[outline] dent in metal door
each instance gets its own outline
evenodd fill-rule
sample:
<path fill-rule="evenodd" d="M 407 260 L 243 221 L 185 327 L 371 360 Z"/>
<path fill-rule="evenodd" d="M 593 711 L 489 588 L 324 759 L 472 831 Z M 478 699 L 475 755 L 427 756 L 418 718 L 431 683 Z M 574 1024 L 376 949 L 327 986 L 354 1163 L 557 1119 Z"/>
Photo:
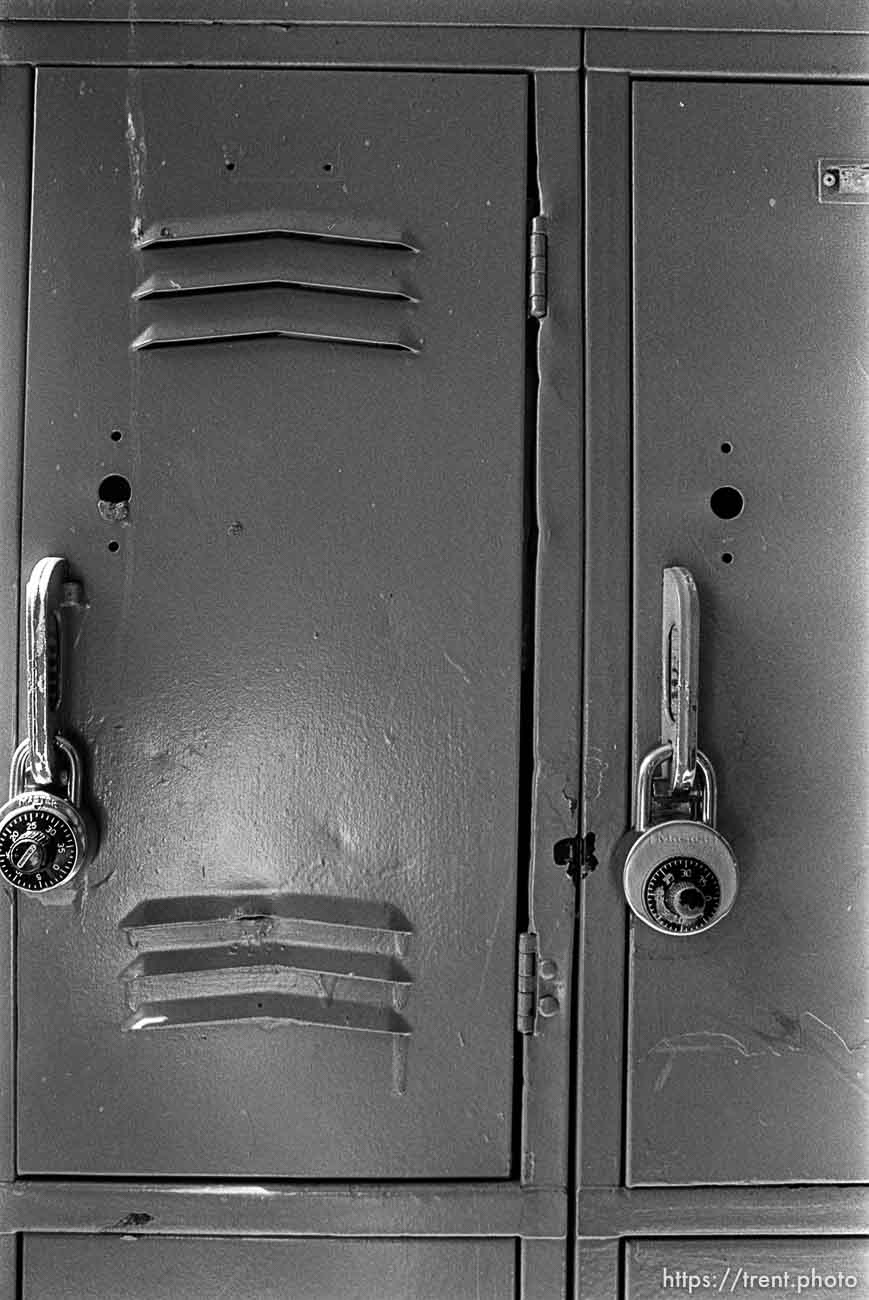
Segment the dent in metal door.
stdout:
<path fill-rule="evenodd" d="M 38 74 L 23 536 L 23 569 L 44 553 L 64 554 L 87 588 L 67 713 L 90 760 L 89 786 L 103 824 L 102 851 L 85 885 L 63 905 L 19 907 L 19 1134 L 22 1171 L 368 1177 L 505 1176 L 510 1168 L 523 531 L 525 79 L 516 77 L 204 71 L 56 71 Z"/>
<path fill-rule="evenodd" d="M 51 1236 L 34 1233 L 24 1239 L 22 1300 L 88 1300 L 110 1296 L 114 1300 L 174 1300 L 179 1296 L 232 1296 L 234 1300 L 336 1300 L 368 1300 L 375 1295 L 395 1300 L 498 1300 L 515 1293 L 515 1247 L 511 1241 L 316 1240 L 239 1239 Z"/>
<path fill-rule="evenodd" d="M 729 918 L 707 933 L 676 941 L 635 925 L 632 938 L 629 1127 L 630 1183 L 857 1181 L 867 1175 L 866 1103 L 865 859 L 866 646 L 865 556 L 869 207 L 819 202 L 819 159 L 865 157 L 869 104 L 865 88 L 648 82 L 635 87 L 636 417 L 635 584 L 636 748 L 639 756 L 657 739 L 660 573 L 665 564 L 687 564 L 698 580 L 702 608 L 700 743 L 713 759 L 720 783 L 719 827 L 732 843 L 741 867 L 741 893 Z"/>

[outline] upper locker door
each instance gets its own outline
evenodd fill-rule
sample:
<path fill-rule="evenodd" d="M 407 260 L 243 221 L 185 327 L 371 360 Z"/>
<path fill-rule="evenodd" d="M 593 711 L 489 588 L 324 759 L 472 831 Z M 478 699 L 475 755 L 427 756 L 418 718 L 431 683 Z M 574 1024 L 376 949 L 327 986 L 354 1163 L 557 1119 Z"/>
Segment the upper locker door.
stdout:
<path fill-rule="evenodd" d="M 88 760 L 88 794 L 104 830 L 99 856 L 75 891 L 19 901 L 19 1165 L 23 1172 L 324 1177 L 495 1177 L 509 1174 L 512 1096 L 524 484 L 526 89 L 524 77 L 292 72 L 57 70 L 38 74 L 22 559 L 24 577 L 40 555 L 63 554 L 84 583 L 88 606 L 77 631 L 65 715 Z M 127 492 L 99 486 L 110 474 L 128 480 Z"/>
<path fill-rule="evenodd" d="M 637 755 L 654 745 L 658 736 L 661 569 L 671 563 L 689 567 L 701 593 L 699 744 L 712 760 L 719 780 L 719 825 L 741 865 L 741 891 L 729 916 L 709 931 L 677 940 L 634 925 L 630 989 L 629 1181 L 636 1183 L 858 1181 L 868 1174 L 866 1132 L 867 1065 L 865 823 L 866 801 L 866 431 L 869 414 L 869 196 L 822 182 L 824 173 L 841 162 L 868 161 L 869 96 L 865 88 L 843 86 L 639 83 L 634 90 L 636 336 L 635 613 Z"/>

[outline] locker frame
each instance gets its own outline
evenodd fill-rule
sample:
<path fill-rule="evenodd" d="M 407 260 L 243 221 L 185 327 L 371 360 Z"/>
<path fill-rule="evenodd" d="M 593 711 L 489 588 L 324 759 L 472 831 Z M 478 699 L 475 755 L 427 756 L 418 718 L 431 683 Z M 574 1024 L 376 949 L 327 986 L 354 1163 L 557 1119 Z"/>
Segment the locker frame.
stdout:
<path fill-rule="evenodd" d="M 287 27 L 357 23 L 394 27 L 452 25 L 500 28 L 537 26 L 562 30 L 593 28 L 730 31 L 859 32 L 869 30 L 869 20 L 861 0 L 799 0 L 796 4 L 759 7 L 755 0 L 479 0 L 422 0 L 413 6 L 411 19 L 405 0 L 325 0 L 292 0 L 291 5 L 284 0 L 197 0 L 185 7 L 185 23 L 244 23 Z M 113 21 L 128 26 L 177 21 L 177 0 L 140 0 L 132 13 L 126 0 L 54 0 L 1 0 L 0 17 L 16 21 L 100 22 Z"/>

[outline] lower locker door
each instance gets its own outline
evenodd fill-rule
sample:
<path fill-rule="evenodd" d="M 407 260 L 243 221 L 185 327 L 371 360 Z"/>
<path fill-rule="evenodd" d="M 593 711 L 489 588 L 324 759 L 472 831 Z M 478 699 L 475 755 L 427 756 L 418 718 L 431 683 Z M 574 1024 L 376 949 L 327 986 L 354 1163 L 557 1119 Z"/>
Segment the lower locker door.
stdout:
<path fill-rule="evenodd" d="M 515 1292 L 515 1249 L 512 1241 L 419 1240 L 233 1239 L 53 1236 L 32 1235 L 24 1239 L 22 1300 L 176 1300 L 180 1297 L 243 1300 L 449 1300 L 503 1300 Z"/>
<path fill-rule="evenodd" d="M 661 569 L 672 563 L 689 567 L 701 593 L 699 740 L 719 775 L 719 828 L 732 844 L 741 868 L 740 894 L 730 915 L 708 931 L 679 939 L 634 926 L 630 990 L 629 1182 L 650 1183 L 861 1181 L 867 1177 L 867 1032 L 865 823 L 866 819 L 866 430 L 869 413 L 869 196 L 823 180 L 832 167 L 867 156 L 868 91 L 855 86 L 639 83 L 635 89 L 636 413 L 636 722 L 639 753 L 656 744 L 659 712 Z"/>
<path fill-rule="evenodd" d="M 787 1300 L 800 1296 L 815 1300 L 822 1295 L 826 1300 L 852 1300 L 869 1292 L 869 1241 L 865 1238 L 740 1238 L 635 1241 L 627 1243 L 625 1300 L 673 1300 L 677 1297 L 700 1297 L 718 1295 L 742 1297 L 761 1295 L 771 1300 Z"/>
<path fill-rule="evenodd" d="M 64 716 L 87 759 L 89 796 L 102 825 L 102 851 L 77 888 L 19 902 L 19 1164 L 22 1172 L 315 1177 L 507 1176 L 511 1142 L 524 497 L 525 78 L 514 76 L 76 69 L 39 72 L 37 88 L 22 573 L 44 554 L 64 555 L 85 586 L 87 606 L 75 632 Z"/>

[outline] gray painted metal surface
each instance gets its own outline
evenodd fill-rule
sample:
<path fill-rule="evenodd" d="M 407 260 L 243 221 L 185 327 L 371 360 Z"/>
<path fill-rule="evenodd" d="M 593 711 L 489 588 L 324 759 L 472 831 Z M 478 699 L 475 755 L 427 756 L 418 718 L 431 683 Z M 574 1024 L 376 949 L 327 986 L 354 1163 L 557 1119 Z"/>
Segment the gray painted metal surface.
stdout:
<path fill-rule="evenodd" d="M 508 1176 L 511 1168 L 518 764 L 523 552 L 526 82 L 523 78 L 81 70 L 38 74 L 22 564 L 46 552 L 65 554 L 88 594 L 66 713 L 91 761 L 89 788 L 103 826 L 102 851 L 86 882 L 59 906 L 19 908 L 19 1168 L 33 1172 L 350 1177 Z M 112 471 L 130 479 L 129 520 L 108 523 L 97 508 L 99 481 Z M 295 246 L 324 253 L 320 271 L 293 261 Z M 285 250 L 285 282 L 276 286 L 275 249 Z"/>
<path fill-rule="evenodd" d="M 623 1237 L 692 1237 L 777 1235 L 800 1238 L 864 1234 L 869 1220 L 869 1189 L 861 1186 L 834 1186 L 819 1183 L 815 1186 L 668 1187 L 585 1189 L 579 1193 L 579 1230 L 584 1238 Z"/>
<path fill-rule="evenodd" d="M 538 205 L 546 220 L 550 286 L 546 317 L 532 327 L 539 380 L 535 397 L 536 446 L 527 466 L 536 526 L 533 604 L 535 608 L 533 754 L 528 930 L 538 936 L 538 999 L 552 1015 L 538 1014 L 535 1035 L 523 1037 L 522 1181 L 530 1184 L 566 1186 L 569 1177 L 572 968 L 576 880 L 558 859 L 554 846 L 575 840 L 579 784 L 578 750 L 581 640 L 581 593 L 577 579 L 580 568 L 581 448 L 575 433 L 575 415 L 580 402 L 579 94 L 578 79 L 570 74 L 540 75 L 533 78 Z"/>
<path fill-rule="evenodd" d="M 590 71 L 586 80 L 586 501 L 587 513 L 583 828 L 595 832 L 600 865 L 584 879 L 580 917 L 577 1253 L 575 1274 L 578 1294 L 586 1299 L 623 1294 L 619 1238 L 783 1234 L 793 1238 L 865 1232 L 869 1219 L 866 1188 L 841 1186 L 624 1187 L 621 1146 L 624 1064 L 622 1037 L 624 985 L 622 960 L 624 911 L 619 908 L 618 827 L 627 824 L 630 787 L 624 753 L 631 750 L 629 660 L 632 614 L 626 576 L 631 571 L 629 497 L 624 487 L 632 479 L 631 344 L 631 80 L 627 73 Z M 678 67 L 699 76 L 756 75 L 818 77 L 824 64 L 823 41 L 711 39 L 688 34 L 600 33 L 587 35 L 588 62 L 593 66 L 634 69 L 659 78 Z M 640 685 L 646 735 L 634 744 L 638 751 L 656 735 L 659 571 L 648 589 L 648 680 Z M 694 253 L 698 282 L 710 259 L 702 244 L 727 206 L 721 192 L 714 209 L 698 192 L 688 201 L 698 236 L 683 218 L 675 227 Z M 861 1122 L 838 1094 L 838 1118 L 829 1115 L 830 1082 L 838 1084 L 832 1062 L 830 1078 L 819 1085 L 811 1120 L 815 1132 L 837 1122 L 859 1150 Z M 715 1115 L 699 1094 L 692 1095 L 682 1114 L 690 1122 L 698 1106 L 708 1125 L 706 1144 L 717 1154 L 720 1125 L 735 1097 L 722 1099 L 723 1081 L 714 1084 Z M 644 295 L 666 292 L 670 263 L 660 254 L 648 260 Z M 781 1129 L 790 1133 L 790 1151 L 803 1142 L 785 1085 L 778 1095 Z M 650 181 L 679 204 L 667 180 L 674 170 L 675 150 L 654 154 L 657 173 Z M 656 1003 L 653 1020 L 669 1012 L 664 975 L 658 975 L 643 1004 Z M 859 235 L 840 244 L 840 267 L 851 249 L 865 266 Z M 851 956 L 858 961 L 866 943 L 861 932 L 850 940 Z M 659 491 L 658 504 L 668 517 L 675 494 Z M 657 440 L 671 451 L 679 435 L 666 428 Z M 852 309 L 867 301 L 864 287 L 845 299 Z M 693 464 L 693 442 L 687 438 L 679 456 Z M 665 249 L 672 236 L 663 222 L 656 232 Z M 662 327 L 676 332 L 679 323 L 662 312 Z M 793 242 L 782 241 L 782 258 L 793 258 Z M 814 161 L 802 181 L 818 183 Z M 717 629 L 706 613 L 704 640 Z M 660 562 L 691 560 L 675 551 Z M 794 86 L 794 100 L 815 89 Z M 830 88 L 831 97 L 861 92 Z M 637 1124 L 638 1138 L 657 1135 Z M 745 1142 L 735 1143 L 750 1168 Z M 853 339 L 867 336 L 863 326 L 853 329 Z M 853 994 L 857 973 L 844 994 Z M 836 738 L 836 723 L 824 736 Z"/>
<path fill-rule="evenodd" d="M 618 1239 L 610 1237 L 593 1240 L 584 1240 L 579 1243 L 576 1255 L 576 1295 L 596 1300 L 623 1300 L 621 1265 L 622 1244 Z"/>
<path fill-rule="evenodd" d="M 22 640 L 13 611 L 18 609 L 21 448 L 24 407 L 27 292 L 27 257 L 30 205 L 31 140 L 33 73 L 27 68 L 0 70 L 0 229 L 0 297 L 4 303 L 5 326 L 0 347 L 0 451 L 4 471 L 0 475 L 0 587 L 4 594 L 6 616 L 0 620 L 0 732 L 5 762 L 10 759 L 17 739 L 16 703 L 19 650 Z M 6 891 L 0 891 L 0 1110 L 0 1179 L 11 1179 L 15 1175 L 14 1004 L 14 902 Z"/>
<path fill-rule="evenodd" d="M 659 575 L 664 564 L 688 564 L 697 579 L 702 607 L 700 741 L 719 775 L 719 827 L 732 843 L 741 867 L 741 893 L 734 910 L 718 928 L 678 944 L 639 925 L 631 935 L 628 1182 L 636 1184 L 751 1182 L 861 1181 L 867 1174 L 866 1124 L 865 879 L 862 850 L 866 797 L 864 445 L 868 412 L 865 345 L 869 332 L 869 230 L 865 207 L 819 204 L 817 158 L 864 156 L 869 100 L 862 88 L 641 82 L 634 90 L 635 342 L 635 760 L 657 740 Z M 709 498 L 723 484 L 735 487 L 734 508 L 716 516 Z"/>
<path fill-rule="evenodd" d="M 157 22 L 131 25 L 108 22 L 19 22 L 0 19 L 0 63 L 29 61 L 43 66 L 90 65 L 140 66 L 159 65 L 312 67 L 501 70 L 540 70 L 579 69 L 582 62 L 582 33 L 578 30 L 561 30 L 536 27 L 384 27 L 363 24 L 315 25 L 281 27 L 270 24 L 208 24 Z"/>
<path fill-rule="evenodd" d="M 611 865 L 631 814 L 630 771 L 630 595 L 629 582 L 631 431 L 629 370 L 630 358 L 629 296 L 630 258 L 629 84 L 625 77 L 594 73 L 585 80 L 585 193 L 586 243 L 585 282 L 585 512 L 582 835 L 594 837 L 597 866 L 581 872 L 578 1058 L 578 1178 L 582 1185 L 615 1186 L 622 1182 L 626 913 L 620 873 Z"/>
<path fill-rule="evenodd" d="M 566 1236 L 566 1199 L 561 1188 L 523 1188 L 514 1180 L 432 1182 L 336 1182 L 260 1181 L 253 1183 L 98 1180 L 19 1179 L 14 1183 L 0 1184 L 0 1220 L 3 1232 L 89 1233 L 126 1232 L 137 1228 L 150 1234 L 231 1236 L 514 1237 L 524 1240 L 556 1241 Z"/>
<path fill-rule="evenodd" d="M 580 410 L 573 359 L 580 314 L 573 300 L 575 277 L 569 245 L 576 218 L 571 175 L 578 151 L 572 146 L 577 80 L 545 73 L 534 78 L 538 168 L 537 198 L 547 214 L 551 265 L 561 263 L 557 278 L 551 278 L 552 308 L 542 325 L 536 363 L 539 371 L 536 517 L 542 531 L 536 566 L 537 608 L 533 672 L 529 672 L 538 724 L 544 731 L 536 739 L 534 781 L 525 778 L 526 789 L 534 791 L 530 911 L 556 960 L 552 992 L 561 1000 L 561 1015 L 539 1020 L 537 1037 L 524 1040 L 521 1167 L 510 1144 L 510 1171 L 525 1181 L 315 1184 L 62 1180 L 56 1178 L 11 1181 L 0 1187 L 0 1277 L 11 1295 L 16 1267 L 15 1240 L 9 1233 L 107 1233 L 127 1237 L 131 1231 L 160 1233 L 160 1250 L 176 1235 L 221 1234 L 231 1261 L 228 1274 L 238 1266 L 232 1234 L 288 1234 L 325 1237 L 445 1237 L 443 1259 L 455 1250 L 456 1262 L 444 1266 L 448 1278 L 461 1277 L 468 1245 L 450 1238 L 512 1235 L 523 1240 L 510 1250 L 513 1271 L 506 1291 L 549 1298 L 563 1291 L 565 1260 L 578 1267 L 578 1293 L 597 1299 L 622 1294 L 622 1237 L 669 1238 L 641 1255 L 630 1245 L 631 1283 L 653 1295 L 654 1270 L 670 1259 L 679 1267 L 701 1260 L 706 1244 L 678 1242 L 673 1237 L 739 1234 L 742 1240 L 760 1232 L 808 1236 L 866 1229 L 866 1194 L 855 1187 L 622 1187 L 625 915 L 617 875 L 608 871 L 615 842 L 626 824 L 630 796 L 630 567 L 631 418 L 627 400 L 630 392 L 629 76 L 594 71 L 587 80 L 588 150 L 585 183 L 590 252 L 586 261 L 589 386 L 587 404 L 584 788 L 580 807 L 581 836 L 595 831 L 597 866 L 590 863 L 577 873 L 583 879 L 580 918 L 583 943 L 580 1012 L 581 1128 L 578 1167 L 581 1171 L 576 1259 L 557 1239 L 565 1231 L 564 1167 L 571 1137 L 565 1119 L 573 885 L 549 858 L 552 838 L 575 834 L 572 723 L 576 699 L 568 681 L 578 676 L 579 647 L 564 641 L 563 626 L 576 626 L 579 524 L 571 531 L 580 472 L 569 432 L 577 430 Z M 652 77 L 859 79 L 867 74 L 864 43 L 840 33 L 866 27 L 865 6 L 704 4 L 702 9 L 666 1 L 620 8 L 612 4 L 526 5 L 508 12 L 503 5 L 463 5 L 461 14 L 435 2 L 415 7 L 413 23 L 389 29 L 369 24 L 388 17 L 401 21 L 406 16 L 389 3 L 348 3 L 332 8 L 333 25 L 307 21 L 299 4 L 286 22 L 286 5 L 274 25 L 160 21 L 129 22 L 127 6 L 117 9 L 118 22 L 89 21 L 100 14 L 99 0 L 78 15 L 88 21 L 63 22 L 76 16 L 76 0 L 51 6 L 52 20 L 33 21 L 49 13 L 39 3 L 0 11 L 0 62 L 136 64 L 236 64 L 479 69 L 574 68 L 578 63 L 579 25 L 625 26 L 633 31 L 589 31 L 588 66 L 630 70 Z M 6 330 L 0 351 L 7 400 L 0 526 L 7 558 L 7 591 L 14 591 L 18 578 L 18 440 L 21 432 L 24 267 L 26 253 L 30 73 L 25 69 L 4 70 L 0 78 L 4 158 L 0 203 L 3 203 L 4 256 L 0 262 L 8 320 L 22 322 L 22 330 Z M 286 939 L 287 924 L 347 939 L 343 917 L 268 913 L 259 907 L 264 895 L 250 893 L 242 916 L 191 918 L 207 948 L 227 924 L 242 941 L 238 948 L 262 941 L 255 927 L 273 924 L 284 931 L 284 946 L 305 946 Z M 395 262 L 391 250 L 322 245 L 331 261 L 294 260 L 294 275 L 318 274 L 342 290 L 383 285 Z M 157 937 L 158 943 L 138 955 L 126 952 L 128 986 L 165 990 L 169 971 L 162 956 L 184 919 L 131 911 L 124 914 L 132 938 Z M 276 264 L 268 239 L 233 246 L 230 270 L 213 260 L 214 247 L 187 245 L 196 264 L 184 274 L 201 289 L 230 274 L 234 283 Z M 176 247 L 153 247 L 149 260 L 161 267 L 140 300 L 151 324 L 174 324 L 179 313 L 166 313 L 167 299 L 150 291 L 172 278 L 170 265 Z M 17 653 L 15 630 L 8 622 L 0 653 L 7 687 L 0 706 L 5 709 L 10 750 L 16 734 L 13 703 Z M 55 189 L 77 197 L 73 209 L 85 199 L 86 155 L 81 151 L 79 173 L 69 158 L 58 161 Z M 6 1177 L 12 1177 L 12 1052 L 0 1053 L 0 1092 L 9 1111 Z M 395 324 L 395 313 L 382 310 L 383 300 L 370 311 L 342 316 L 344 328 Z M 409 917 L 379 911 L 365 933 L 384 933 L 388 947 Z M 95 201 L 89 234 L 82 219 L 69 246 L 85 247 L 100 237 L 104 217 Z M 103 891 L 77 896 L 82 934 L 91 933 L 93 908 Z M 395 981 L 399 1016 L 409 1014 L 419 982 Z M 317 1271 L 315 1294 L 333 1293 L 328 1255 L 312 1266 Z M 686 198 L 694 223 L 707 229 L 711 213 L 699 199 Z M 54 978 L 52 1014 L 70 996 L 67 980 Z M 105 543 L 106 533 L 77 521 L 83 554 L 93 536 Z M 141 150 L 124 147 L 120 170 L 133 177 L 137 155 L 142 163 Z M 10 961 L 12 904 L 7 904 L 1 959 Z M 56 1243 L 40 1236 L 28 1247 L 31 1258 L 45 1251 L 54 1259 Z M 144 15 L 161 19 L 175 18 L 174 7 L 157 0 Z M 208 7 L 209 18 L 238 16 L 233 0 Z M 144 349 L 142 365 L 167 362 L 170 351 Z M 771 1045 L 790 1064 L 785 1054 L 799 1056 L 802 1040 Z M 274 343 L 285 348 L 352 348 L 352 344 Z M 118 1273 L 112 1263 L 102 1263 L 110 1293 L 117 1293 Z M 196 977 L 205 987 L 216 977 L 208 962 L 200 961 Z M 783 1260 L 779 1246 L 757 1255 L 759 1265 Z M 303 982 L 336 974 L 303 967 L 297 974 Z M 10 1037 L 13 1024 L 9 987 L 1 1005 Z M 231 973 L 241 983 L 251 978 L 251 963 L 240 962 Z M 751 1056 L 732 1063 L 738 1069 L 744 1060 L 754 1072 L 774 1067 Z M 827 30 L 828 36 L 786 35 L 774 29 Z M 451 18 L 458 24 L 472 18 L 491 26 L 434 26 Z M 361 979 L 354 986 L 378 993 L 383 981 Z M 811 1063 L 812 1071 L 830 1070 L 835 1082 L 836 1061 Z M 93 1062 L 82 1051 L 83 1081 L 90 1083 Z M 106 327 L 93 310 L 92 337 L 98 338 Z M 690 27 L 730 27 L 730 33 L 705 34 Z M 428 362 L 427 348 L 406 357 L 408 363 Z M 97 714 L 85 720 L 100 746 Z M 197 131 L 197 149 L 210 147 L 204 127 Z M 124 440 L 109 450 L 110 458 L 131 448 Z M 124 599 L 135 605 L 137 592 L 129 583 Z M 104 285 L 96 298 L 105 305 L 112 293 Z M 429 304 L 402 300 L 410 313 Z M 408 337 L 400 332 L 380 340 L 401 343 Z M 665 1085 L 686 1061 L 679 1055 Z M 523 25 L 512 30 L 495 25 L 508 20 Z M 237 351 L 239 343 L 205 345 Z M 655 692 L 650 696 L 650 718 L 654 727 Z M 192 325 L 201 329 L 205 316 L 194 315 Z M 431 1272 L 444 1294 L 443 1274 Z M 647 687 L 640 686 L 642 709 L 646 707 Z M 424 1295 L 425 1282 L 407 1283 Z M 742 29 L 767 28 L 746 38 Z M 222 1026 L 202 1028 L 204 1033 L 224 1032 Z M 50 908 L 39 915 L 55 925 Z M 818 1258 L 827 1258 L 825 1242 L 818 1247 Z M 230 151 L 220 163 L 239 162 Z M 112 567 L 103 570 L 107 584 L 112 582 Z M 394 362 L 401 350 L 382 353 Z M 791 256 L 789 240 L 783 241 L 784 256 Z M 261 343 L 240 345 L 247 349 L 273 345 Z M 71 496 L 85 485 L 65 487 Z M 69 329 L 58 336 L 66 348 Z M 136 526 L 134 497 L 130 529 Z M 144 287 L 148 277 L 130 280 Z M 817 1091 L 828 1098 L 826 1082 Z"/>
<path fill-rule="evenodd" d="M 869 39 L 858 34 L 821 34 L 752 32 L 750 37 L 735 32 L 718 32 L 712 40 L 708 33 L 663 31 L 628 31 L 600 30 L 587 32 L 585 42 L 585 68 L 590 71 L 626 71 L 655 77 L 702 76 L 706 77 L 780 79 L 809 78 L 813 80 L 836 81 L 859 79 L 869 77 Z"/>
<path fill-rule="evenodd" d="M 406 0 L 195 0 L 187 0 L 181 15 L 177 0 L 139 0 L 132 12 L 128 0 L 2 0 L 0 17 L 23 21 L 46 19 L 70 22 L 108 20 L 132 29 L 149 22 L 182 18 L 186 22 L 261 23 L 293 28 L 298 24 L 348 23 L 486 25 L 537 25 L 564 28 L 594 27 L 617 28 L 680 28 L 706 30 L 844 32 L 869 30 L 869 20 L 863 0 L 769 0 L 759 5 L 756 0 L 421 0 L 410 6 Z"/>
<path fill-rule="evenodd" d="M 380 1242 L 352 1240 L 272 1240 L 156 1239 L 139 1236 L 103 1238 L 69 1236 L 58 1238 L 35 1235 L 25 1240 L 22 1300 L 89 1300 L 93 1297 L 111 1297 L 115 1300 L 175 1300 L 179 1296 L 232 1296 L 234 1300 L 300 1300 L 369 1300 L 373 1295 L 406 1300 L 501 1300 L 514 1292 L 516 1251 L 511 1242 L 427 1241 Z"/>

